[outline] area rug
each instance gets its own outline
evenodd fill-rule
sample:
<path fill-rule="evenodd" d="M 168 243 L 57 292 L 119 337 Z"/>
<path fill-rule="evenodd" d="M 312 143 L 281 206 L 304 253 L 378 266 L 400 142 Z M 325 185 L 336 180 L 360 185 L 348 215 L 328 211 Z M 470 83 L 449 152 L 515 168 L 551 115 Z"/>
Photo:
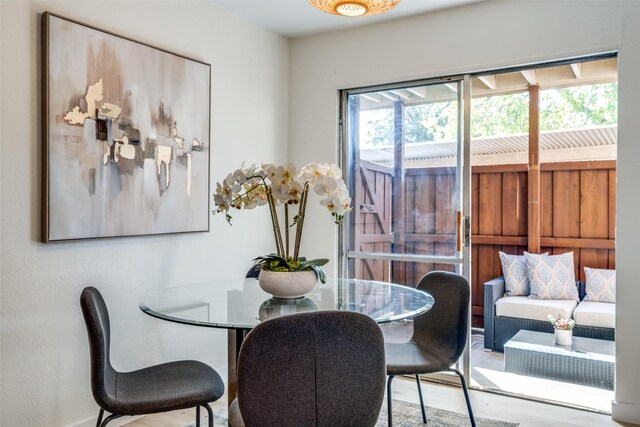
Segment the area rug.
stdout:
<path fill-rule="evenodd" d="M 420 405 L 402 401 L 394 400 L 393 405 L 393 427 L 423 427 Z M 451 427 L 470 426 L 469 416 L 466 412 L 464 414 L 431 407 L 426 407 L 427 413 L 428 427 Z M 520 424 L 483 418 L 475 417 L 476 423 L 478 427 L 514 427 Z M 219 426 L 228 426 L 226 409 L 214 410 L 214 425 Z M 380 413 L 379 420 L 375 427 L 384 427 L 388 426 L 387 419 L 386 402 Z M 201 426 L 207 426 L 207 416 L 202 419 Z M 195 423 L 190 423 L 184 427 L 195 427 Z"/>

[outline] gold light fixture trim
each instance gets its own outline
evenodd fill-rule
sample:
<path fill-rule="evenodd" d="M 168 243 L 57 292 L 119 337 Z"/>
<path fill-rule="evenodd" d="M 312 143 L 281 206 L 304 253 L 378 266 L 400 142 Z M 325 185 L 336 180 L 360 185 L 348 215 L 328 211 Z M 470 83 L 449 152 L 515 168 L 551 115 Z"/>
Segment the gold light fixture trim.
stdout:
<path fill-rule="evenodd" d="M 398 4 L 400 0 L 308 0 L 311 5 L 325 12 L 337 15 L 353 17 L 360 16 L 381 14 L 393 8 Z"/>

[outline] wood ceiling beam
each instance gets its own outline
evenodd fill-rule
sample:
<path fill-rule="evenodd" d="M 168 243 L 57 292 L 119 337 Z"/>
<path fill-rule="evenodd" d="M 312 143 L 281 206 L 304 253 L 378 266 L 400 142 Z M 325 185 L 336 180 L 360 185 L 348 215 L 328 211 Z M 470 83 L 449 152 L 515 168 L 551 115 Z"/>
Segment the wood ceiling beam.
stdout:
<path fill-rule="evenodd" d="M 360 96 L 369 100 L 373 102 L 377 103 L 381 102 L 381 99 L 378 98 L 374 98 L 373 96 L 366 94 L 361 94 Z"/>
<path fill-rule="evenodd" d="M 537 83 L 536 73 L 535 70 L 521 70 L 520 72 L 521 74 L 525 79 L 528 83 L 530 85 L 538 84 Z"/>
<path fill-rule="evenodd" d="M 400 100 L 394 96 L 388 94 L 384 92 L 379 92 L 380 95 L 394 102 Z"/>
<path fill-rule="evenodd" d="M 494 91 L 497 87 L 496 78 L 495 74 L 490 76 L 479 76 L 478 79 L 488 88 Z"/>
<path fill-rule="evenodd" d="M 391 93 L 397 96 L 402 99 L 406 100 L 410 99 L 410 96 L 404 94 L 400 92 L 398 91 L 400 90 L 390 90 Z"/>
<path fill-rule="evenodd" d="M 570 66 L 574 75 L 576 79 L 581 79 L 582 77 L 582 64 L 580 63 L 571 63 Z"/>
<path fill-rule="evenodd" d="M 415 95 L 419 97 L 420 98 L 426 98 L 426 95 L 413 88 L 407 88 L 406 90 Z"/>

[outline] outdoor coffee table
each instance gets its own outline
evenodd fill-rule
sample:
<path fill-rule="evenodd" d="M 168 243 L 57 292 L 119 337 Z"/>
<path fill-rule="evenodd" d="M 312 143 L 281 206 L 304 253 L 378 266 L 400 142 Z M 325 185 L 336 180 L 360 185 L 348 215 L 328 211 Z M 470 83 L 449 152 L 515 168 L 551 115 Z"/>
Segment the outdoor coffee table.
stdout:
<path fill-rule="evenodd" d="M 505 371 L 517 374 L 544 378 L 609 389 L 613 389 L 614 383 L 615 342 L 611 341 L 579 337 L 573 337 L 572 346 L 564 346 L 556 345 L 554 334 L 524 330 L 520 331 L 504 345 Z"/>

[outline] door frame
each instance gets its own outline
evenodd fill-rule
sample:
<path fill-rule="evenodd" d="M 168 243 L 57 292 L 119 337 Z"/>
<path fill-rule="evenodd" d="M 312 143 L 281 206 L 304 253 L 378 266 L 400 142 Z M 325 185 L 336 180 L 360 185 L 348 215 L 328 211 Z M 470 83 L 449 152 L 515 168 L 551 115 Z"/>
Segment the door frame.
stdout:
<path fill-rule="evenodd" d="M 339 118 L 339 161 L 349 187 L 350 194 L 355 194 L 355 179 L 356 151 L 349 146 L 350 134 L 359 123 L 353 122 L 354 116 L 349 108 L 348 96 L 379 91 L 408 88 L 419 86 L 443 84 L 456 84 L 458 88 L 457 94 L 458 110 L 458 124 L 456 176 L 458 207 L 461 217 L 457 232 L 463 240 L 460 251 L 453 256 L 383 253 L 350 251 L 350 241 L 355 232 L 350 221 L 343 223 L 339 230 L 338 249 L 338 274 L 340 278 L 347 275 L 349 261 L 355 259 L 374 259 L 378 260 L 449 264 L 455 266 L 455 270 L 468 279 L 471 289 L 471 238 L 463 239 L 471 234 L 470 226 L 471 206 L 471 154 L 470 147 L 471 141 L 470 118 L 471 78 L 469 74 L 443 78 L 418 80 L 409 82 L 370 86 L 351 89 L 344 89 L 339 92 L 340 99 Z M 467 342 L 459 367 L 468 379 L 470 376 L 471 304 L 469 304 L 469 321 Z M 456 382 L 449 374 L 436 375 L 438 380 Z"/>

